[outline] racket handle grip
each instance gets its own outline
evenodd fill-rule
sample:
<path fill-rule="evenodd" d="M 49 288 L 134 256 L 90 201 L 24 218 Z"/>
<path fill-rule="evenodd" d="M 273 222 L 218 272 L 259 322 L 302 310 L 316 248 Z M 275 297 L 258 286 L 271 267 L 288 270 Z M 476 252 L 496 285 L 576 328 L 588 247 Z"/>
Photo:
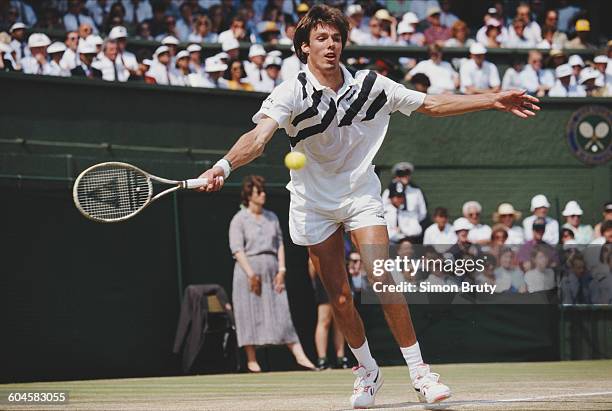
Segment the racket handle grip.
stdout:
<path fill-rule="evenodd" d="M 208 185 L 208 179 L 204 178 L 202 179 L 189 179 L 184 181 L 184 187 L 187 189 L 193 189 Z"/>

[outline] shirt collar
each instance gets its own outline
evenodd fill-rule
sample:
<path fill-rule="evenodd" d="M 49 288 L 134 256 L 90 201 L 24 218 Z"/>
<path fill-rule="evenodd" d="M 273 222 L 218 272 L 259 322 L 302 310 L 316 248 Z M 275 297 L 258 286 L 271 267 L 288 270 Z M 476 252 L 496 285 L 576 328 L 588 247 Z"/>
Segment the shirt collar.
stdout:
<path fill-rule="evenodd" d="M 357 84 L 356 80 L 343 64 L 339 64 L 343 74 L 344 82 L 337 94 L 342 95 L 345 90 L 352 86 Z M 324 89 L 330 89 L 329 87 L 321 85 L 320 83 L 308 68 L 308 65 L 304 65 L 304 71 L 308 80 L 311 84 L 315 90 L 320 91 Z"/>

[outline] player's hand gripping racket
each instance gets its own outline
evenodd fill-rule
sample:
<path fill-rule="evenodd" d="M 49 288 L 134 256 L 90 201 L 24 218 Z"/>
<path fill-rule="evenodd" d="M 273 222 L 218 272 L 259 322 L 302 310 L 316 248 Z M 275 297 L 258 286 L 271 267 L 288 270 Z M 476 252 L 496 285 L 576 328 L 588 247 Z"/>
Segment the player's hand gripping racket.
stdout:
<path fill-rule="evenodd" d="M 136 215 L 152 202 L 168 194 L 181 189 L 193 189 L 208 185 L 208 179 L 192 179 L 181 181 L 169 180 L 152 175 L 130 164 L 118 162 L 105 162 L 90 167 L 82 172 L 77 178 L 73 188 L 73 197 L 76 208 L 86 217 L 97 222 L 116 222 L 128 219 Z M 174 185 L 172 187 L 153 195 L 153 186 L 152 181 Z"/>

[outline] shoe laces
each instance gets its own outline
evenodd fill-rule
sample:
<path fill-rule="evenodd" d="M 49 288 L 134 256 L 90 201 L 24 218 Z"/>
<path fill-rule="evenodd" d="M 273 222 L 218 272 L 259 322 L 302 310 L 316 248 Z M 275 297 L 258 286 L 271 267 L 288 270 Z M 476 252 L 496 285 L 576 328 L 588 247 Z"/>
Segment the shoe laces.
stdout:
<path fill-rule="evenodd" d="M 370 387 L 366 380 L 369 375 L 372 372 L 367 370 L 361 365 L 352 368 L 352 373 L 357 376 L 354 386 L 354 392 L 355 394 L 367 391 Z"/>

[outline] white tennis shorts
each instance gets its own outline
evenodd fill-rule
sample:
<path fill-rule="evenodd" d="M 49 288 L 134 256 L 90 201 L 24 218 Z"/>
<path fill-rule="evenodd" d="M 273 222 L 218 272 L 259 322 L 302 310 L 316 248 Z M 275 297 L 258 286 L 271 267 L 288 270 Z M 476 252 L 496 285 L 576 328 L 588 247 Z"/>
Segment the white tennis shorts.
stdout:
<path fill-rule="evenodd" d="M 386 221 L 384 217 L 384 209 L 380 195 L 365 194 L 354 197 L 353 201 L 344 206 L 334 210 L 325 210 L 319 209 L 314 205 L 308 204 L 300 198 L 292 194 L 289 213 L 289 228 L 291 239 L 295 244 L 305 246 L 319 244 L 328 238 L 342 225 L 347 232 L 364 227 L 381 225 L 386 226 Z"/>

